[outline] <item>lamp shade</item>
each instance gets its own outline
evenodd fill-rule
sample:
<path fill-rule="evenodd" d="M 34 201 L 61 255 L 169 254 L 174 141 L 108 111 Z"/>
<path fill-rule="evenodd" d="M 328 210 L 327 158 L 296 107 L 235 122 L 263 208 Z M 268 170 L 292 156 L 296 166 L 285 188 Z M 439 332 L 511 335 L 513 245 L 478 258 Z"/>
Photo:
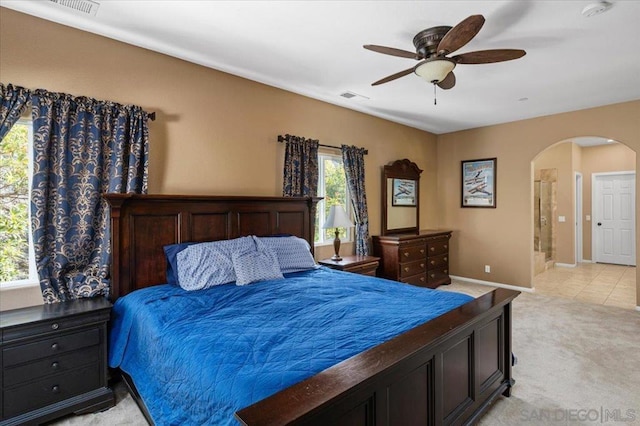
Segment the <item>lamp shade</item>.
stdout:
<path fill-rule="evenodd" d="M 438 83 L 446 78 L 449 73 L 455 68 L 456 64 L 455 62 L 447 58 L 433 58 L 435 59 L 427 60 L 417 66 L 414 71 L 417 75 L 431 83 Z"/>
<path fill-rule="evenodd" d="M 346 213 L 344 209 L 341 205 L 332 205 L 330 209 L 328 217 L 322 227 L 323 229 L 332 228 L 344 228 L 353 227 L 354 225 L 350 220 Z"/>

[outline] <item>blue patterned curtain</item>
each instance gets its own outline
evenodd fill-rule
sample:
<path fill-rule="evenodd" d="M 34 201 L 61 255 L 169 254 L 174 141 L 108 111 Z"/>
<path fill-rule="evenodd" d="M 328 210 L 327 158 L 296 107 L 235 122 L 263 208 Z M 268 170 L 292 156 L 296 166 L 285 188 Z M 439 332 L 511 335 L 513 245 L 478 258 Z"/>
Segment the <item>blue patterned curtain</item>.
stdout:
<path fill-rule="evenodd" d="M 5 85 L 0 82 L 0 136 L 0 140 L 8 133 L 11 128 L 19 119 L 25 107 L 29 100 L 30 92 L 29 90 L 18 86 L 14 86 L 11 84 Z"/>
<path fill-rule="evenodd" d="M 100 295 L 109 296 L 110 240 L 110 224 L 108 206 L 102 197 L 103 193 L 147 193 L 148 143 L 147 114 L 141 108 L 40 90 L 35 90 L 32 94 L 34 139 L 34 165 L 31 201 L 31 216 L 37 267 L 44 299 L 46 303 Z"/>
<path fill-rule="evenodd" d="M 318 151 L 319 141 L 293 136 L 289 136 L 286 142 L 285 155 L 283 187 L 283 196 L 310 196 L 314 197 L 317 195 L 318 181 Z"/>
<path fill-rule="evenodd" d="M 360 148 L 353 146 L 342 145 L 341 149 L 347 184 L 348 186 L 353 207 L 356 224 L 355 228 L 356 234 L 356 246 L 355 255 L 369 255 L 369 247 L 368 243 L 369 237 L 369 228 L 368 213 L 365 186 L 364 148 Z"/>

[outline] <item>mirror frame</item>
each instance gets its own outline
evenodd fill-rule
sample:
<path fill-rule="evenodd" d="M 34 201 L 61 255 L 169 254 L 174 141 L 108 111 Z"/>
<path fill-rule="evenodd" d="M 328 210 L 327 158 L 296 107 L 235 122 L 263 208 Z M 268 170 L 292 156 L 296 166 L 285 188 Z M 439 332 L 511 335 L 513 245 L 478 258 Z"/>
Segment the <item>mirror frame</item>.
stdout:
<path fill-rule="evenodd" d="M 381 235 L 387 235 L 393 233 L 418 233 L 420 228 L 419 223 L 420 199 L 420 188 L 419 183 L 422 170 L 414 163 L 407 159 L 393 161 L 387 165 L 383 166 L 382 175 L 382 192 L 381 196 L 382 202 L 382 212 Z M 388 205 L 388 193 L 387 180 L 396 178 L 416 181 L 416 216 L 415 227 L 388 229 L 388 213 L 387 209 Z"/>

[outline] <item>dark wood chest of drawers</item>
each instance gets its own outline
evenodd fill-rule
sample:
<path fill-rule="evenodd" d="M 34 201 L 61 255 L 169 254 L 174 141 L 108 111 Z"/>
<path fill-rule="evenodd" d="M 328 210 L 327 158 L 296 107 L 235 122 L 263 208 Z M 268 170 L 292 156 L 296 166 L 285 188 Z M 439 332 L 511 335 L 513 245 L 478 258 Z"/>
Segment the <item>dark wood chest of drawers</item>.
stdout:
<path fill-rule="evenodd" d="M 443 284 L 450 284 L 449 269 L 449 240 L 451 236 L 451 231 L 435 230 L 426 230 L 416 234 L 396 234 L 373 237 L 373 250 L 375 255 L 381 258 L 377 274 L 381 277 L 414 285 L 434 288 Z"/>
<path fill-rule="evenodd" d="M 104 298 L 95 298 L 50 304 L 0 312 L 0 362 L 2 366 L 0 402 L 0 425 L 35 424 L 45 422 L 70 413 L 84 413 L 106 409 L 114 405 L 113 391 L 107 387 L 107 325 L 110 315 L 111 304 Z"/>

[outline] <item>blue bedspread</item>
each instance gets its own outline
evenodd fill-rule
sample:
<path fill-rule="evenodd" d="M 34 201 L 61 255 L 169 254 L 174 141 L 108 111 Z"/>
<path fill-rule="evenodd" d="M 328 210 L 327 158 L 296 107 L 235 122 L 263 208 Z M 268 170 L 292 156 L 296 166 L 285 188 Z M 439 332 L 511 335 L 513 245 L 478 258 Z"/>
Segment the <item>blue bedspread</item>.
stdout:
<path fill-rule="evenodd" d="M 240 286 L 228 284 L 201 291 L 186 292 L 177 286 L 161 285 L 139 290 L 119 299 L 115 304 L 110 335 L 109 366 L 120 368 L 132 377 L 154 421 L 159 425 L 237 424 L 234 412 L 467 302 L 473 298 L 462 294 L 430 290 L 321 267 L 317 270 L 285 275 L 285 279 Z"/>

